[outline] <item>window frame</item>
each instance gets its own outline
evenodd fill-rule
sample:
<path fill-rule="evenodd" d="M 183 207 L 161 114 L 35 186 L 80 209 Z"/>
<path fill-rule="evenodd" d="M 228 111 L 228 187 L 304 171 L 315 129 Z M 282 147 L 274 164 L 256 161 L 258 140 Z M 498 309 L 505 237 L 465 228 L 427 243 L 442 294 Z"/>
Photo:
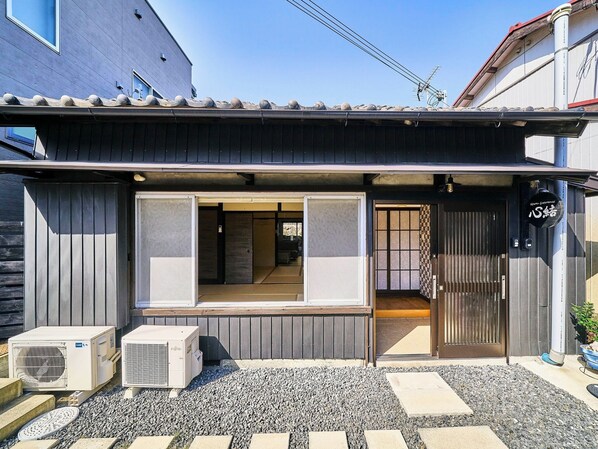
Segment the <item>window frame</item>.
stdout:
<path fill-rule="evenodd" d="M 149 88 L 149 95 L 153 95 L 157 98 L 161 99 L 165 98 L 153 87 L 154 86 L 150 83 L 135 70 L 133 69 L 131 79 L 131 97 L 138 98 L 134 96 L 135 94 L 135 79 L 136 77 Z M 145 100 L 145 98 L 140 98 L 141 100 Z"/>
<path fill-rule="evenodd" d="M 28 146 L 33 148 L 35 144 L 35 138 L 32 140 L 25 137 L 14 132 L 14 128 L 22 128 L 18 127 L 10 126 L 5 128 L 5 139 L 24 145 Z M 37 133 L 34 134 L 37 135 Z"/>
<path fill-rule="evenodd" d="M 178 307 L 173 305 L 164 305 L 141 303 L 137 301 L 137 293 L 139 278 L 138 271 L 140 230 L 139 226 L 138 199 L 157 198 L 169 198 L 194 197 L 195 212 L 193 225 L 195 242 L 195 273 L 197 273 L 197 266 L 200 255 L 198 244 L 197 232 L 198 226 L 196 213 L 201 203 L 242 201 L 249 199 L 259 199 L 255 202 L 268 202 L 274 199 L 300 203 L 304 204 L 303 213 L 303 225 L 302 230 L 304 242 L 304 257 L 308 258 L 305 253 L 308 234 L 306 209 L 308 199 L 322 199 L 335 200 L 355 199 L 359 200 L 359 242 L 362 261 L 362 277 L 360 281 L 360 298 L 354 301 L 339 300 L 335 301 L 319 302 L 310 301 L 306 296 L 308 279 L 305 273 L 307 269 L 307 260 L 305 260 L 303 289 L 304 295 L 303 301 L 262 301 L 232 302 L 203 302 L 197 298 L 197 289 L 195 293 L 196 303 L 192 305 L 179 307 L 202 309 L 225 308 L 276 308 L 285 307 L 302 308 L 316 305 L 320 307 L 349 307 L 367 305 L 367 260 L 366 198 L 364 193 L 358 192 L 336 193 L 290 192 L 260 192 L 227 192 L 219 191 L 197 192 L 190 191 L 186 192 L 136 192 L 135 197 L 135 234 L 134 239 L 136 246 L 134 251 L 135 289 L 135 308 Z M 197 275 L 195 275 L 196 289 L 199 286 Z"/>
<path fill-rule="evenodd" d="M 54 44 L 45 38 L 13 15 L 13 2 L 19 0 L 6 0 L 6 15 L 7 19 L 15 24 L 39 41 L 57 53 L 60 53 L 60 0 L 53 0 L 55 3 L 55 37 L 56 43 Z"/>

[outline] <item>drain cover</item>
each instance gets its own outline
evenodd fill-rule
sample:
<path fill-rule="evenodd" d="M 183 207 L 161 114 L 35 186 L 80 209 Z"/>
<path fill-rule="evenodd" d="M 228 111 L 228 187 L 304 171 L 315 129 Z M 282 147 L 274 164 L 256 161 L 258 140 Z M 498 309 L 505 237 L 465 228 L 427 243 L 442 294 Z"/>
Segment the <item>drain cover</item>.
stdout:
<path fill-rule="evenodd" d="M 589 392 L 594 396 L 598 398 L 598 384 L 591 384 L 586 387 L 588 391 Z"/>
<path fill-rule="evenodd" d="M 26 424 L 18 433 L 18 439 L 21 441 L 37 440 L 45 437 L 65 427 L 77 418 L 79 414 L 79 409 L 76 407 L 63 407 L 51 411 L 44 414 Z"/>

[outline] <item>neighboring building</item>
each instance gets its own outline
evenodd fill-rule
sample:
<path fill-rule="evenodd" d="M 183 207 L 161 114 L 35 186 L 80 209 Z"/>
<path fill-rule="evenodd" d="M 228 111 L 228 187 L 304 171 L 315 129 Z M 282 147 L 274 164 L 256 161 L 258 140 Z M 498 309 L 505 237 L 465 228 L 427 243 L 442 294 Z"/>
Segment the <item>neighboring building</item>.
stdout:
<path fill-rule="evenodd" d="M 147 95 L 172 97 L 178 94 L 194 96 L 191 77 L 192 65 L 188 58 L 147 1 L 143 0 L 0 0 L 0 53 L 2 60 L 0 67 L 0 94 L 9 93 L 30 97 L 37 95 L 59 97 L 65 92 L 84 98 L 94 94 L 109 98 L 122 94 L 145 100 Z M 19 333 L 22 328 L 22 247 L 13 224 L 3 222 L 23 222 L 23 177 L 13 174 L 2 174 L 0 181 L 0 339 Z M 0 130 L 0 160 L 34 160 L 44 157 L 34 151 L 35 130 L 14 121 L 5 123 Z"/>
<path fill-rule="evenodd" d="M 415 296 L 426 308 L 424 347 L 408 346 L 401 354 L 445 357 L 520 356 L 536 355 L 548 349 L 549 229 L 530 228 L 531 248 L 514 244 L 525 235 L 523 206 L 534 178 L 549 188 L 553 179 L 565 177 L 582 185 L 595 171 L 556 167 L 526 161 L 525 136 L 538 135 L 578 137 L 598 113 L 584 111 L 484 110 L 478 111 L 436 110 L 383 107 L 302 107 L 293 101 L 281 108 L 264 100 L 258 105 L 182 99 L 136 101 L 122 95 L 113 100 L 98 98 L 29 99 L 6 95 L 0 101 L 0 126 L 15 122 L 37 127 L 36 161 L 0 161 L 0 169 L 32 177 L 25 187 L 25 329 L 46 325 L 115 325 L 120 331 L 143 324 L 197 325 L 200 329 L 200 344 L 206 360 L 235 359 L 357 359 L 373 363 L 385 350 L 389 337 L 376 312 Z M 584 240 L 583 190 L 573 187 L 569 194 L 569 240 Z M 578 270 L 569 287 L 569 304 L 585 301 L 585 270 Z M 572 265 L 585 266 L 583 247 L 572 245 L 569 254 Z M 410 334 L 406 321 L 394 321 L 390 336 Z M 576 351 L 573 326 L 567 323 L 567 352 Z M 528 309 L 540 309 L 546 315 L 536 321 L 529 321 Z"/>
<path fill-rule="evenodd" d="M 121 93 L 143 99 L 150 94 L 159 97 L 173 97 L 178 94 L 192 97 L 191 62 L 146 0 L 103 1 L 49 0 L 30 1 L 18 0 L 0 0 L 0 8 L 3 12 L 0 22 L 0 52 L 3 62 L 0 66 L 0 92 L 30 97 L 37 95 L 59 97 L 65 92 L 85 99 L 92 93 L 112 99 Z M 37 157 L 33 151 L 34 132 L 31 128 L 7 127 L 0 129 L 0 159 L 21 159 Z M 23 213 L 22 184 L 20 177 L 5 177 L 0 182 L 0 221 L 15 220 L 22 221 Z"/>
<path fill-rule="evenodd" d="M 503 40 L 455 101 L 454 106 L 461 107 L 549 107 L 554 106 L 554 74 L 553 59 L 554 45 L 551 27 L 548 18 L 552 10 L 531 20 L 512 26 Z M 598 109 L 598 13 L 596 0 L 572 0 L 572 11 L 569 21 L 569 81 L 568 96 L 571 109 L 582 107 L 592 111 Z M 593 191 L 586 199 L 586 229 L 585 244 L 587 268 L 587 299 L 593 301 L 598 307 L 598 199 Z M 570 139 L 568 151 L 568 166 L 598 170 L 598 153 L 596 146 L 598 135 L 598 124 L 591 123 L 580 139 Z M 533 136 L 526 140 L 527 156 L 549 162 L 553 161 L 553 138 Z M 530 319 L 534 319 L 535 313 L 530 312 Z"/>

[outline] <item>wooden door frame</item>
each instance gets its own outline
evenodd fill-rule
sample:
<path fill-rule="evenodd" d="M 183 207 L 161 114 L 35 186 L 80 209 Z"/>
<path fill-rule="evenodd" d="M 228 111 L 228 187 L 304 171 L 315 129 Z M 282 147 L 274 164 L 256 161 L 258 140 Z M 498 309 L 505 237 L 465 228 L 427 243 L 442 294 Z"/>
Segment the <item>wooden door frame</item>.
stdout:
<path fill-rule="evenodd" d="M 488 344 L 484 345 L 464 347 L 443 347 L 442 342 L 442 334 L 444 330 L 444 300 L 445 290 L 441 287 L 446 283 L 443 277 L 446 266 L 446 255 L 444 250 L 445 234 L 445 208 L 446 204 L 455 205 L 465 205 L 480 210 L 485 210 L 481 202 L 471 201 L 462 201 L 440 202 L 438 206 L 438 260 L 437 281 L 438 288 L 437 295 L 438 299 L 436 312 L 438 353 L 444 352 L 442 358 L 507 357 L 508 319 L 509 283 L 508 272 L 508 255 L 509 251 L 508 244 L 508 201 L 490 199 L 483 204 L 488 205 L 487 210 L 493 210 L 500 209 L 502 213 L 503 245 L 500 260 L 500 268 L 504 281 L 504 285 L 501 290 L 503 296 L 500 301 L 500 343 L 493 345 Z"/>

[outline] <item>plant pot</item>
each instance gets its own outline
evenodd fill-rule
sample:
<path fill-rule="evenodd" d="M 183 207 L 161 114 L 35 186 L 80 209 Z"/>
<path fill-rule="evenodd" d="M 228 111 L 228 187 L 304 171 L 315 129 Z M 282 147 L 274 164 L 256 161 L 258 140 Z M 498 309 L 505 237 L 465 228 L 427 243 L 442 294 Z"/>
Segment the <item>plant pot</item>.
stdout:
<path fill-rule="evenodd" d="M 581 345 L 580 348 L 583 354 L 583 357 L 589 367 L 595 370 L 598 370 L 598 351 L 594 351 L 589 348 L 589 345 Z"/>

